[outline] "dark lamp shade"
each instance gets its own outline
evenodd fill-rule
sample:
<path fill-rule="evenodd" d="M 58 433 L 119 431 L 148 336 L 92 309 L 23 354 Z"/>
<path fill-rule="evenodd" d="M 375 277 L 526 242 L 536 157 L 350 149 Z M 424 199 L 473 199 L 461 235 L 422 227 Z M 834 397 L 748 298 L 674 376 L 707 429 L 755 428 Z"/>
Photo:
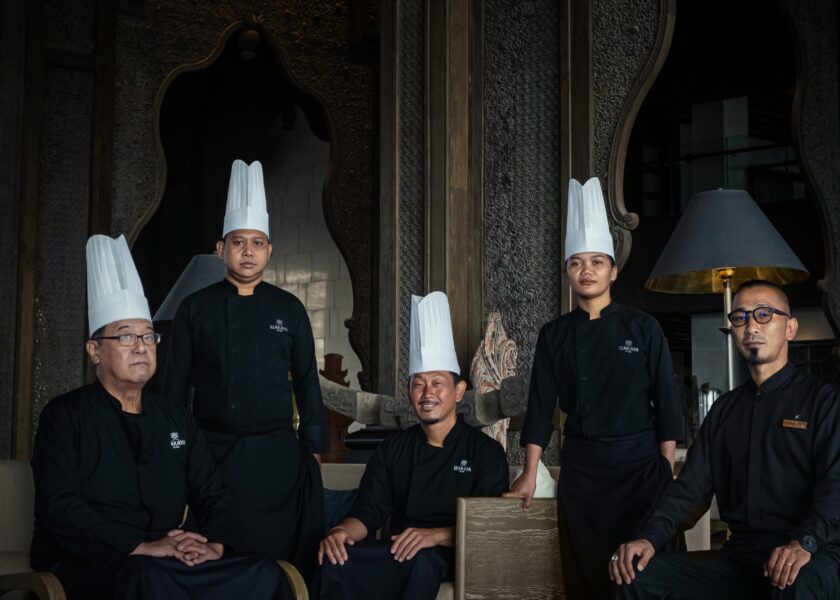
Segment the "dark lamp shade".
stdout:
<path fill-rule="evenodd" d="M 174 317 L 178 307 L 183 299 L 194 292 L 224 279 L 226 271 L 224 262 L 213 254 L 194 255 L 174 285 L 153 317 L 153 322 L 164 321 L 171 321 Z"/>
<path fill-rule="evenodd" d="M 760 279 L 783 285 L 804 280 L 809 276 L 808 271 L 746 191 L 717 189 L 700 193 L 693 196 L 644 287 L 653 291 L 671 293 L 722 293 L 724 289 L 723 280 L 718 272 L 722 269 L 735 270 L 731 280 L 733 290 L 747 280 Z"/>

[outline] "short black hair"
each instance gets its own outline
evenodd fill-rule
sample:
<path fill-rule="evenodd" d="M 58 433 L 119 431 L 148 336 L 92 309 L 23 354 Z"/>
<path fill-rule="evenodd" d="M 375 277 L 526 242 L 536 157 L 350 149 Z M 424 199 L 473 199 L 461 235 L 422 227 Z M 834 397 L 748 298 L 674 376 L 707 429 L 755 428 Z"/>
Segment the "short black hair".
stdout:
<path fill-rule="evenodd" d="M 103 335 L 107 325 L 104 325 L 93 332 L 90 337 L 91 340 L 94 340 L 99 337 Z"/>
<path fill-rule="evenodd" d="M 739 285 L 733 297 L 744 290 L 757 287 L 769 287 L 777 290 L 784 300 L 787 306 L 788 311 L 792 313 L 789 297 L 783 288 L 778 284 L 770 281 L 757 279 L 753 279 L 744 282 Z"/>

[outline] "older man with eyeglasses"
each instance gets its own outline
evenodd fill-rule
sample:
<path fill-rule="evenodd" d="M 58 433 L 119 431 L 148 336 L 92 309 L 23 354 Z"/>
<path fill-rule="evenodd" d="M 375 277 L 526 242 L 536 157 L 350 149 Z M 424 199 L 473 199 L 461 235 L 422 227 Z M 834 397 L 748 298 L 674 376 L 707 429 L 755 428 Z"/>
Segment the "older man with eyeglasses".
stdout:
<path fill-rule="evenodd" d="M 840 599 L 840 403 L 836 387 L 797 370 L 788 360 L 789 343 L 795 338 L 798 327 L 783 289 L 766 281 L 751 281 L 741 285 L 733 301 L 734 310 L 729 314 L 735 344 L 748 363 L 751 379 L 717 400 L 703 423 L 678 479 L 671 484 L 638 539 L 620 546 L 609 565 L 610 576 L 617 585 L 620 599 L 744 599 L 757 598 Z M 721 517 L 728 525 L 732 535 L 721 550 L 653 556 L 659 542 L 693 526 L 709 506 L 716 494 Z"/>
<path fill-rule="evenodd" d="M 40 415 L 32 463 L 35 485 L 35 525 L 30 562 L 35 569 L 54 572 L 69 599 L 158 599 L 293 598 L 285 577 L 276 562 L 256 556 L 224 557 L 230 537 L 229 502 L 212 457 L 191 414 L 183 405 L 163 400 L 142 389 L 156 370 L 156 346 L 161 336 L 153 330 L 148 304 L 124 237 L 114 239 L 97 234 L 87 244 L 89 323 L 91 333 L 85 349 L 96 370 L 96 381 L 51 400 Z M 196 518 L 197 531 L 180 529 L 187 505 Z"/>

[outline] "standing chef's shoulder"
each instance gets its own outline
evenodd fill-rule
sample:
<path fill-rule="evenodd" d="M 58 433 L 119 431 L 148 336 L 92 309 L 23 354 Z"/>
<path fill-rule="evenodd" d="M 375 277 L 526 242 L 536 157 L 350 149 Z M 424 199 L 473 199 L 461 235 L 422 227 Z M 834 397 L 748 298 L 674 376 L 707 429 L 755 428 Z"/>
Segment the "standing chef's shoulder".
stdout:
<path fill-rule="evenodd" d="M 621 304 L 617 304 L 617 311 L 621 316 L 623 320 L 633 328 L 652 339 L 653 336 L 665 338 L 662 330 L 661 326 L 656 318 L 648 313 L 633 307 Z"/>
<path fill-rule="evenodd" d="M 537 343 L 541 340 L 545 343 L 551 345 L 555 344 L 562 340 L 568 332 L 572 330 L 572 325 L 575 319 L 575 311 L 564 314 L 544 324 L 540 329 L 538 334 Z"/>
<path fill-rule="evenodd" d="M 481 430 L 473 426 L 465 424 L 464 430 L 470 438 L 469 445 L 475 449 L 477 455 L 485 458 L 488 464 L 499 463 L 503 462 L 507 468 L 507 456 L 505 450 L 499 442 L 485 433 Z"/>
<path fill-rule="evenodd" d="M 271 305 L 276 305 L 282 309 L 286 315 L 286 317 L 296 323 L 300 323 L 304 319 L 308 324 L 308 314 L 305 306 L 299 298 L 293 294 L 279 287 L 264 282 L 261 287 L 269 298 Z"/>

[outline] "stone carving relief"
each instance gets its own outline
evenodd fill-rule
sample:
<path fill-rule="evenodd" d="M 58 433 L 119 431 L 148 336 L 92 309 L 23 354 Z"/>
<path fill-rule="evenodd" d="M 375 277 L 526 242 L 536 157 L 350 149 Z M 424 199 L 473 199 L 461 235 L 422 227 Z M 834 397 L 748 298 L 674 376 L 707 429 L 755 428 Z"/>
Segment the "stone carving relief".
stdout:
<path fill-rule="evenodd" d="M 499 389 L 503 380 L 514 376 L 518 351 L 515 342 L 508 338 L 501 320 L 501 314 L 495 310 L 488 315 L 485 335 L 475 354 L 471 365 L 470 376 L 473 388 L 479 392 L 483 393 Z M 507 448 L 507 433 L 510 419 L 504 419 L 483 428 L 483 431 L 498 441 L 503 448 Z"/>

